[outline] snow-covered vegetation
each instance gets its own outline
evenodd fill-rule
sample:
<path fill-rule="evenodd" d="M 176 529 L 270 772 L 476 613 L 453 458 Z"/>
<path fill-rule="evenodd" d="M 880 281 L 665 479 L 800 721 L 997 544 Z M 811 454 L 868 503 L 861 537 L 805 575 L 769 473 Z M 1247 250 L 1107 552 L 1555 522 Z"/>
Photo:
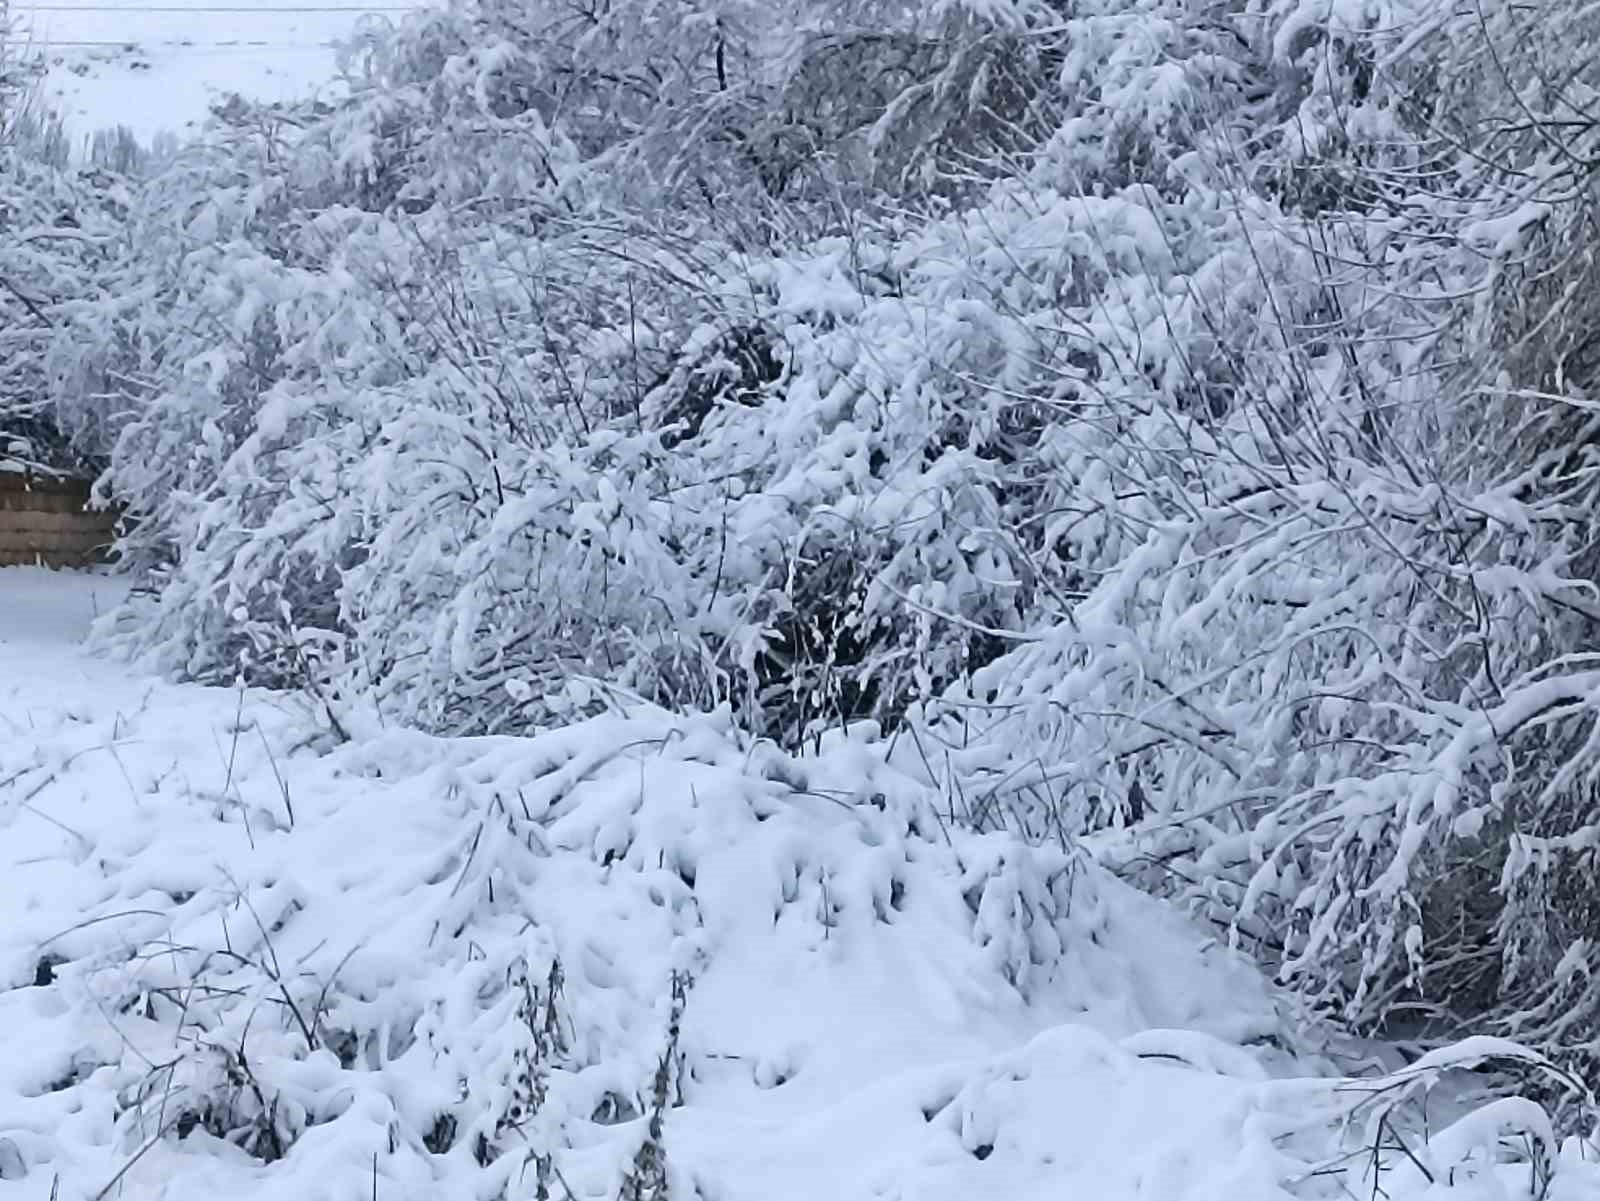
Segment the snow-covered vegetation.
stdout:
<path fill-rule="evenodd" d="M 909 7 L 863 0 L 463 0 L 348 48 L 348 99 L 329 106 L 228 106 L 196 145 L 96 186 L 35 154 L 3 184 L 42 215 L 0 227 L 0 301 L 20 346 L 0 423 L 48 422 L 130 513 L 122 561 L 142 585 L 100 628 L 102 646 L 174 678 L 302 695 L 341 749 L 303 766 L 329 782 L 323 833 L 298 835 L 285 814 L 254 820 L 282 848 L 366 841 L 396 871 L 416 861 L 361 835 L 363 804 L 403 806 L 382 838 L 491 847 L 413 881 L 281 884 L 291 851 L 261 871 L 262 906 L 301 905 L 298 959 L 328 990 L 312 1004 L 242 951 L 277 1000 L 271 1088 L 235 1080 L 257 993 L 223 982 L 203 1013 L 181 998 L 219 968 L 190 927 L 255 894 L 177 887 L 189 900 L 146 904 L 146 934 L 86 927 L 74 964 L 133 949 L 128 996 L 152 939 L 172 940 L 161 1037 L 223 1046 L 209 1078 L 191 1055 L 158 1088 L 261 1159 L 306 1147 L 353 1060 L 328 1039 L 373 1037 L 397 1063 L 442 1021 L 426 1084 L 371 1061 L 374 1089 L 445 1090 L 391 1121 L 387 1155 L 438 1116 L 491 1167 L 509 1143 L 479 1018 L 524 1001 L 523 1050 L 551 1073 L 518 1144 L 529 1195 L 558 1196 L 557 1161 L 647 1197 L 685 1054 L 766 1056 L 768 1078 L 794 1074 L 776 1050 L 726 1052 L 741 1022 L 818 1022 L 906 954 L 894 887 L 930 895 L 924 952 L 1024 1005 L 996 1043 L 946 1041 L 979 1020 L 918 990 L 872 1039 L 914 1029 L 902 1066 L 962 1045 L 961 1134 L 1007 1105 L 971 1081 L 1121 1069 L 1109 1045 L 1059 1042 L 1063 1013 L 1115 1040 L 1161 1025 L 1208 1030 L 1171 1054 L 1229 1078 L 1245 1041 L 1285 1028 L 1210 1030 L 1202 972 L 1147 986 L 1160 1015 L 1100 1020 L 1083 989 L 1133 990 L 1143 953 L 1094 925 L 1152 893 L 1260 963 L 1298 1013 L 1438 1056 L 1467 1034 L 1537 1072 L 1472 1131 L 1541 1102 L 1561 1130 L 1590 1128 L 1578 1080 L 1600 1069 L 1600 692 L 1595 389 L 1600 385 L 1598 10 L 1579 0 L 955 0 Z M 822 994 L 771 992 L 793 967 L 783 906 L 798 904 L 855 967 Z M 705 931 L 742 929 L 776 886 L 774 921 L 716 961 L 768 990 L 706 1005 Z M 1267 1090 L 1325 1133 L 1342 1094 L 1296 1053 Z M 696 1134 L 758 1104 L 733 1091 L 667 1125 L 706 1166 L 731 1153 Z M 967 1167 L 932 1184 L 890 1171 L 885 1195 L 1029 1194 Z M 634 1122 L 619 1141 L 587 1126 L 597 1064 Z M 410 961 L 341 992 L 336 958 L 354 945 Z M 1261 1145 L 1308 1167 L 1340 1152 L 1271 1120 Z M 821 1122 L 806 1139 L 848 1140 L 858 1120 L 793 1101 L 784 1122 Z M 705 1168 L 672 1195 L 775 1195 Z M 583 900 L 493 901 L 492 874 Z M 641 941 L 582 958 L 616 912 Z M 653 1037 L 590 991 L 611 988 L 654 1017 Z M 384 934 L 333 936 L 341 907 L 360 909 Z M 1407 1138 L 1384 1119 L 1365 1143 L 1378 1162 Z M 1044 1134 L 1014 1135 L 1028 1155 L 1066 1155 Z M 220 788 L 216 821 L 253 812 Z M 44 788 L 65 766 L 23 758 Z M 751 878 L 700 892 L 737 862 Z"/>
<path fill-rule="evenodd" d="M 742 737 L 727 714 L 677 717 L 642 705 L 533 737 L 443 738 L 362 721 L 335 747 L 321 714 L 294 694 L 162 685 L 74 653 L 64 629 L 106 603 L 106 582 L 13 569 L 0 573 L 0 781 L 6 869 L 0 888 L 0 1198 L 436 1198 L 678 1199 L 951 1198 L 1329 1198 L 1360 1190 L 1419 1197 L 1433 1181 L 1459 1198 L 1593 1198 L 1600 1187 L 1593 1149 L 1525 1097 L 1476 1104 L 1457 1081 L 1488 1064 L 1582 1093 L 1539 1057 L 1502 1040 L 1476 1038 L 1404 1065 L 1330 1058 L 1326 1032 L 1299 1030 L 1248 961 L 1099 867 L 1083 849 L 964 826 L 888 745 L 830 735 L 799 757 Z"/>
<path fill-rule="evenodd" d="M 58 120 L 37 105 L 31 88 L 37 73 L 7 53 L 0 27 L 0 458 L 42 466 L 69 466 L 80 456 L 53 419 L 53 397 L 47 360 L 58 331 L 62 303 L 98 296 L 127 200 L 120 179 L 100 167 L 109 142 L 104 136 L 91 141 L 102 153 L 78 169 L 67 166 L 66 135 Z"/>

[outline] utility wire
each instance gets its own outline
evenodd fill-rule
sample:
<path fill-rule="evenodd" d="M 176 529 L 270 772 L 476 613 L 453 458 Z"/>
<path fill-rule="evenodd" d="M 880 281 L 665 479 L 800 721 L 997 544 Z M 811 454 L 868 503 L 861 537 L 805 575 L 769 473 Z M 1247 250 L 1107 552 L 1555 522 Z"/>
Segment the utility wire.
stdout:
<path fill-rule="evenodd" d="M 224 6 L 210 5 L 189 7 L 183 6 L 152 6 L 104 4 L 15 4 L 11 10 L 14 16 L 34 12 L 50 12 L 54 13 L 91 12 L 197 14 L 249 14 L 253 13 L 278 14 L 349 13 L 355 15 L 374 13 L 419 11 L 425 5 L 327 6 L 312 5 L 298 6 L 258 6 L 240 5 Z"/>
<path fill-rule="evenodd" d="M 98 41 L 80 40 L 53 40 L 30 47 L 33 54 L 45 53 L 61 48 L 98 48 L 121 49 L 132 52 L 143 51 L 222 52 L 247 52 L 261 49 L 319 51 L 332 50 L 337 48 L 334 42 L 276 42 L 235 40 L 223 42 L 155 41 L 136 39 Z"/>

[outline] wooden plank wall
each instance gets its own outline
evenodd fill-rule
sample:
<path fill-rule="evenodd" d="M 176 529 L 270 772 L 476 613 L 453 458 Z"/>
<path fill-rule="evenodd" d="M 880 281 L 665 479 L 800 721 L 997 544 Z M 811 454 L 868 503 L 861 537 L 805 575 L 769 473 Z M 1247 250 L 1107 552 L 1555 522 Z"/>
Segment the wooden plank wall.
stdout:
<path fill-rule="evenodd" d="M 8 471 L 0 466 L 0 566 L 40 564 L 58 568 L 82 567 L 104 560 L 111 545 L 118 516 L 115 511 L 96 511 L 86 508 L 91 488 L 87 481 Z"/>

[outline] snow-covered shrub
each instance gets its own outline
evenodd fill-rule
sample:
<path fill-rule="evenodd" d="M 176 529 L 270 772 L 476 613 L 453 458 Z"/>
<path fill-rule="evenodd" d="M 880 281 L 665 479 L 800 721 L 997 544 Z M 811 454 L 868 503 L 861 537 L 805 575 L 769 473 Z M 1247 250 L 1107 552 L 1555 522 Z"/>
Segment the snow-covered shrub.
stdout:
<path fill-rule="evenodd" d="M 1055 838 L 1092 831 L 1106 858 L 1250 939 L 1311 996 L 1363 1023 L 1488 1013 L 1555 1049 L 1580 1052 L 1593 1039 L 1585 890 L 1593 853 L 1593 430 L 1591 73 L 1547 66 L 1590 35 L 1577 2 L 1463 13 L 1435 0 L 1202 4 L 1196 0 L 942 7 L 924 15 L 795 7 L 761 35 L 752 9 L 635 2 L 560 23 L 541 4 L 462 5 L 365 44 L 353 98 L 330 111 L 236 113 L 227 136 L 170 166 L 146 192 L 110 296 L 78 308 L 56 351 L 116 412 L 121 434 L 108 483 L 143 519 L 126 548 L 164 587 L 122 643 L 190 676 L 312 682 L 335 713 L 357 696 L 387 716 L 451 732 L 518 729 L 565 719 L 623 693 L 685 709 L 730 704 L 748 729 L 793 749 L 862 720 L 901 739 L 969 821 Z"/>
<path fill-rule="evenodd" d="M 66 305 L 93 293 L 110 257 L 109 247 L 128 200 L 127 181 L 111 170 L 69 164 L 60 121 L 40 106 L 31 71 L 12 56 L 0 23 L 0 458 L 61 469 L 93 463 L 105 448 L 98 430 L 81 428 L 54 403 L 58 394 L 49 363 L 50 349 Z"/>
<path fill-rule="evenodd" d="M 1087 593 L 973 678 L 942 738 L 964 795 L 982 815 L 1088 813 L 1091 824 L 1138 824 L 1106 852 L 1157 888 L 1172 889 L 1273 953 L 1287 976 L 1357 1020 L 1445 1030 L 1483 1011 L 1550 1047 L 1592 1056 L 1587 886 L 1596 677 L 1587 647 L 1594 589 L 1588 359 L 1592 323 L 1582 301 L 1595 193 L 1576 165 L 1592 156 L 1597 126 L 1584 115 L 1558 122 L 1548 113 L 1588 111 L 1589 72 L 1549 74 L 1557 43 L 1582 44 L 1593 16 L 1578 6 L 1480 17 L 1421 5 L 1419 23 L 1395 28 L 1362 13 L 1372 71 L 1353 66 L 1306 85 L 1311 98 L 1350 84 L 1345 100 L 1319 111 L 1351 132 L 1409 139 L 1380 146 L 1382 171 L 1360 139 L 1322 148 L 1371 187 L 1233 199 L 1231 246 L 1186 280 L 1188 322 L 1166 316 L 1137 343 L 1172 363 L 1187 352 L 1208 403 L 1184 406 L 1182 389 L 1115 405 L 1093 454 L 1109 486 L 1074 492 L 1059 512 L 1090 572 Z M 1385 72 L 1405 35 L 1405 53 L 1426 58 L 1444 100 L 1419 113 L 1410 71 Z M 1328 47 L 1335 33 L 1289 13 L 1277 36 L 1293 68 L 1299 45 Z M 975 740 L 973 714 L 991 725 Z"/>

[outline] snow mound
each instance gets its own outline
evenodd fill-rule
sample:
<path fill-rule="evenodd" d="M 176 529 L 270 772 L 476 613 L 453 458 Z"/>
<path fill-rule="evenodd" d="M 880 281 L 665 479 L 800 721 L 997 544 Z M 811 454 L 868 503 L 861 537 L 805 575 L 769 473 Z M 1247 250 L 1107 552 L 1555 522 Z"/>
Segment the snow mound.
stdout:
<path fill-rule="evenodd" d="M 850 1198 L 1259 1197 L 1333 1195 L 1342 1180 L 1319 1171 L 1349 1145 L 1338 1121 L 1399 1087 L 1383 1081 L 1354 1092 L 1266 1047 L 1287 1038 L 1270 994 L 1251 967 L 1069 848 L 953 829 L 928 795 L 875 744 L 840 739 L 801 760 L 746 741 L 720 715 L 680 718 L 642 708 L 531 738 L 447 739 L 376 729 L 333 747 L 292 698 L 131 680 L 65 646 L 18 639 L 0 635 L 0 1198 L 258 1198 Z M 1447 1142 L 1453 1186 L 1513 1197 L 1544 1186 L 1555 1151 L 1508 1167 L 1478 1153 L 1506 1131 L 1549 1145 L 1536 1113 L 1492 1112 Z M 1585 1169 L 1571 1147 L 1557 1183 L 1577 1197 Z M 0 580 L 0 615 L 18 591 Z"/>

